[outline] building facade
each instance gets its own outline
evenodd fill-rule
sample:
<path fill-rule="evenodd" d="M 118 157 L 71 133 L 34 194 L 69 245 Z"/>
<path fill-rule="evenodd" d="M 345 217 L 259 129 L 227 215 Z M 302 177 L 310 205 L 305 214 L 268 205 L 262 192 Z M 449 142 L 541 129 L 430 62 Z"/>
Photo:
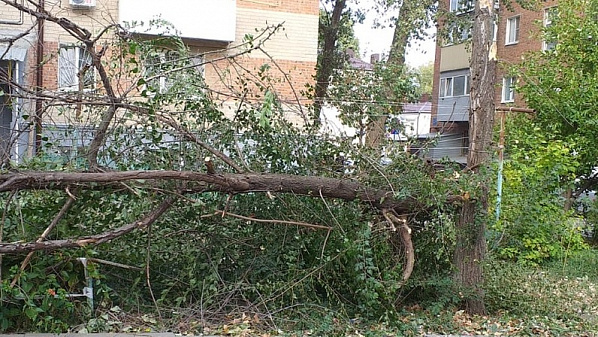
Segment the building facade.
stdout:
<path fill-rule="evenodd" d="M 456 15 L 460 23 L 455 25 L 453 29 L 446 29 L 446 23 L 438 30 L 446 32 L 437 45 L 434 66 L 433 99 L 431 131 L 443 134 L 439 144 L 431 153 L 434 158 L 447 157 L 465 163 L 468 145 L 470 69 L 469 64 L 471 52 L 468 42 L 472 28 L 466 23 L 472 21 L 474 1 L 445 0 L 440 3 L 447 10 Z M 526 52 L 554 47 L 550 42 L 542 41 L 540 32 L 542 25 L 550 25 L 550 18 L 555 12 L 556 1 L 540 1 L 535 10 L 524 9 L 514 1 L 507 6 L 497 1 L 498 12 L 494 36 L 497 46 L 498 65 L 497 70 L 497 81 L 495 91 L 495 106 L 516 106 L 520 107 L 524 104 L 522 98 L 515 93 L 514 87 L 518 80 L 517 74 L 512 74 L 509 70 L 509 66 L 518 63 Z"/>
<path fill-rule="evenodd" d="M 233 76 L 223 76 L 223 74 L 237 74 L 257 72 L 266 65 L 271 69 L 272 83 L 281 100 L 291 106 L 307 103 L 301 93 L 305 85 L 313 82 L 317 56 L 319 6 L 318 0 L 298 0 L 292 2 L 277 0 L 84 0 L 37 0 L 42 8 L 56 16 L 66 18 L 96 35 L 108 26 L 117 24 L 129 27 L 132 32 L 141 37 L 151 39 L 161 34 L 179 35 L 194 55 L 198 55 L 204 65 L 202 71 L 206 84 L 217 93 L 215 99 L 225 100 L 234 96 L 226 91 L 235 85 Z M 78 40 L 53 22 L 46 20 L 40 30 L 36 18 L 0 1 L 0 80 L 3 92 L 9 93 L 16 88 L 8 83 L 12 81 L 22 88 L 37 88 L 49 92 L 65 92 L 93 90 L 101 86 L 97 73 L 80 71 L 89 61 L 90 56 Z M 26 99 L 10 99 L 4 94 L 1 101 L 0 130 L 2 157 L 16 160 L 35 151 L 32 147 L 34 143 L 28 118 L 41 109 L 47 110 L 47 102 L 41 107 Z M 230 47 L 243 45 L 251 34 L 257 35 L 260 29 L 280 24 L 282 29 L 263 45 L 263 51 L 242 55 L 232 63 L 224 58 L 238 52 Z M 43 123 L 68 124 L 68 120 L 58 114 L 45 113 Z M 129 79 L 115 76 L 112 80 L 119 91 Z M 175 32 L 147 25 L 152 21 L 163 22 Z M 300 113 L 289 109 L 288 119 L 301 123 Z M 19 5 L 37 10 L 28 0 L 16 0 Z"/>

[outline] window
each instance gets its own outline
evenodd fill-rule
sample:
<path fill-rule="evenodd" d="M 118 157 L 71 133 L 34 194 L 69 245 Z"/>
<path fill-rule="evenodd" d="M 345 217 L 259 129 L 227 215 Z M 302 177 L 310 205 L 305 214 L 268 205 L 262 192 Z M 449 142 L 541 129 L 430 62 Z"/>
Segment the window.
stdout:
<path fill-rule="evenodd" d="M 514 102 L 514 90 L 516 83 L 516 78 L 514 77 L 507 77 L 503 78 L 503 85 L 501 102 L 503 103 Z"/>
<path fill-rule="evenodd" d="M 447 39 L 445 45 L 459 44 L 465 42 L 471 38 L 472 34 L 472 26 L 470 22 L 465 23 L 455 24 L 449 28 L 448 33 Z"/>
<path fill-rule="evenodd" d="M 91 55 L 84 47 L 78 46 L 61 46 L 59 50 L 58 61 L 58 88 L 64 90 L 87 90 L 95 88 L 95 71 L 92 65 L 92 59 Z"/>
<path fill-rule="evenodd" d="M 520 16 L 516 16 L 514 17 L 508 18 L 507 22 L 506 33 L 506 39 L 505 43 L 506 45 L 518 43 L 520 26 Z"/>
<path fill-rule="evenodd" d="M 166 51 L 164 52 L 152 53 L 146 56 L 144 63 L 145 69 L 145 75 L 148 80 L 146 84 L 150 91 L 160 93 L 165 93 L 172 87 L 173 81 L 171 74 L 166 72 L 173 67 L 179 57 L 178 53 L 173 51 Z"/>
<path fill-rule="evenodd" d="M 148 89 L 153 92 L 160 93 L 165 93 L 170 90 L 177 81 L 192 74 L 197 75 L 203 78 L 203 73 L 204 69 L 202 65 L 203 61 L 202 56 L 183 57 L 176 51 L 165 51 L 149 54 L 144 61 L 146 79 L 148 80 L 146 84 Z"/>
<path fill-rule="evenodd" d="M 549 7 L 544 10 L 544 18 L 543 23 L 545 28 L 547 28 L 551 26 L 554 20 L 558 14 L 557 7 Z M 543 47 L 542 47 L 544 51 L 554 50 L 557 44 L 556 39 L 552 38 L 546 38 L 543 42 Z"/>
<path fill-rule="evenodd" d="M 466 13 L 471 11 L 474 10 L 474 4 L 475 6 L 474 0 L 450 0 L 450 10 L 451 12 L 455 12 Z"/>
<path fill-rule="evenodd" d="M 440 97 L 447 97 L 462 96 L 469 95 L 470 88 L 469 87 L 469 75 L 463 75 L 459 76 L 441 78 L 440 83 Z"/>

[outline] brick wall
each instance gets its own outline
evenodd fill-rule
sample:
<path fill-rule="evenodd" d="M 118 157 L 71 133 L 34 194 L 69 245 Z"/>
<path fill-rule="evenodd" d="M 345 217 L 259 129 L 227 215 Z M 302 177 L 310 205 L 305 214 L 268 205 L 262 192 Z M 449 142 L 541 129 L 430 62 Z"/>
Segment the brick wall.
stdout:
<path fill-rule="evenodd" d="M 216 98 L 224 98 L 229 95 L 237 95 L 244 91 L 237 78 L 246 78 L 260 83 L 267 88 L 273 89 L 279 96 L 282 101 L 289 104 L 297 103 L 298 98 L 302 104 L 308 103 L 302 93 L 306 89 L 306 84 L 313 83 L 313 78 L 315 75 L 315 65 L 311 62 L 284 60 L 277 60 L 273 62 L 270 60 L 242 57 L 235 60 L 234 64 L 224 61 L 219 61 L 206 66 L 205 73 L 206 80 L 210 87 L 217 92 L 222 93 L 222 97 Z M 253 84 L 249 84 L 247 88 L 251 94 L 248 99 L 254 98 L 259 101 L 260 90 Z M 265 65 L 269 68 L 265 73 L 265 80 L 260 79 L 258 75 L 259 69 Z"/>
<path fill-rule="evenodd" d="M 4 3 L 0 3 L 0 27 L 4 26 L 19 25 L 24 23 L 22 21 L 24 17 L 17 9 Z M 19 2 L 22 3 L 22 1 Z"/>
<path fill-rule="evenodd" d="M 499 13 L 499 19 L 497 37 L 497 54 L 499 62 L 497 73 L 495 91 L 495 102 L 497 106 L 506 105 L 501 103 L 503 86 L 502 85 L 503 79 L 507 74 L 509 67 L 520 62 L 522 57 L 526 52 L 534 50 L 535 51 L 541 50 L 542 46 L 542 41 L 540 35 L 540 31 L 544 14 L 544 9 L 554 6 L 559 2 L 556 0 L 540 1 L 536 10 L 526 10 L 513 1 L 511 9 L 501 6 Z M 448 56 L 442 51 L 449 49 L 438 46 L 436 50 L 435 68 L 434 73 L 432 119 L 436 115 L 438 107 L 438 101 L 440 74 L 441 70 L 445 71 L 448 69 L 441 69 L 442 61 L 442 56 Z M 518 43 L 506 45 L 506 33 L 508 17 L 520 16 L 520 21 L 519 36 Z M 525 107 L 524 101 L 520 94 L 515 93 L 515 102 L 509 104 L 514 106 Z M 468 59 L 471 52 L 463 52 L 462 59 Z M 442 6 L 447 7 L 449 0 L 441 1 Z M 436 130 L 432 125 L 432 132 Z M 455 54 L 451 56 L 455 59 Z"/>
<path fill-rule="evenodd" d="M 497 73 L 497 83 L 495 95 L 495 101 L 497 105 L 506 105 L 501 103 L 502 93 L 502 83 L 503 77 L 507 76 L 508 70 L 510 66 L 520 63 L 523 56 L 526 52 L 533 51 L 538 51 L 542 49 L 543 43 L 540 35 L 540 31 L 543 24 L 544 13 L 544 9 L 556 5 L 556 0 L 540 2 L 536 11 L 521 8 L 517 3 L 512 3 L 512 9 L 508 9 L 503 6 L 500 8 L 499 18 L 500 16 L 497 40 L 497 54 L 499 58 L 499 65 Z M 508 19 L 519 15 L 520 20 L 519 43 L 506 45 L 506 32 Z M 509 104 L 519 107 L 525 107 L 525 103 L 523 97 L 519 94 L 515 93 L 515 102 Z M 524 80 L 520 77 L 519 80 Z"/>
<path fill-rule="evenodd" d="M 311 15 L 279 12 L 251 9 L 237 8 L 237 25 L 236 40 L 233 45 L 242 42 L 245 34 L 250 33 L 257 37 L 256 29 L 262 29 L 270 25 L 283 24 L 283 29 L 279 31 L 267 41 L 265 42 L 264 49 L 274 58 L 278 60 L 311 61 L 316 62 L 317 58 L 318 22 L 318 15 Z M 252 53 L 251 57 L 264 58 L 267 57 L 260 53 Z"/>
<path fill-rule="evenodd" d="M 299 95 L 302 103 L 308 102 L 300 95 L 307 83 L 313 84 L 317 54 L 318 22 L 319 9 L 317 0 L 299 0 L 295 1 L 271 0 L 237 0 L 236 39 L 230 46 L 239 45 L 247 33 L 257 35 L 256 30 L 270 25 L 284 22 L 284 29 L 265 43 L 264 48 L 268 55 L 258 51 L 254 52 L 247 56 L 239 58 L 236 62 L 222 61 L 217 62 L 215 67 L 207 66 L 205 71 L 206 81 L 216 91 L 226 89 L 226 85 L 234 84 L 236 75 L 254 76 L 262 65 L 266 63 L 270 65 L 269 75 L 272 80 L 269 84 L 284 102 L 296 103 L 295 94 Z M 107 25 L 118 22 L 118 0 L 97 0 L 96 7 L 89 9 L 75 9 L 68 4 L 68 0 L 46 0 L 46 9 L 60 17 L 64 17 L 87 28 L 93 34 L 97 34 Z M 44 38 L 44 49 L 43 82 L 45 90 L 58 90 L 58 49 L 61 44 L 73 44 L 77 40 L 52 22 L 46 22 Z M 219 49 L 223 45 L 205 44 L 200 41 L 191 41 L 195 52 L 211 52 L 208 57 L 217 58 L 231 52 Z M 35 85 L 35 70 L 36 66 L 35 45 L 29 51 L 26 63 L 26 84 Z M 24 15 L 23 23 L 17 29 L 26 29 L 36 22 L 31 16 Z M 119 78 L 116 86 L 124 89 L 133 83 L 124 78 Z M 227 73 L 224 83 L 219 83 L 223 73 Z M 5 26 L 0 23 L 0 30 Z"/>

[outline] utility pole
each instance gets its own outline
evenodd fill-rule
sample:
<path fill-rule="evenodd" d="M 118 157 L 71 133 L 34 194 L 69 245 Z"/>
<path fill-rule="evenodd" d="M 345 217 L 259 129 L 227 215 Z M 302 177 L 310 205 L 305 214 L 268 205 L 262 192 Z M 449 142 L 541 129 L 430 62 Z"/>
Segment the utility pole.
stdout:
<path fill-rule="evenodd" d="M 469 121 L 469 145 L 467 161 L 467 169 L 471 174 L 471 178 L 479 181 L 475 191 L 471 191 L 470 195 L 475 196 L 464 200 L 459 218 L 456 225 L 456 247 L 454 259 L 456 269 L 455 278 L 457 285 L 462 291 L 465 310 L 470 314 L 485 315 L 486 311 L 484 300 L 482 264 L 486 254 L 486 241 L 485 237 L 488 207 L 489 179 L 483 176 L 485 170 L 479 170 L 487 166 L 491 151 L 491 146 L 495 109 L 494 98 L 496 78 L 496 42 L 494 38 L 494 25 L 496 17 L 494 0 L 476 0 L 472 37 L 472 52 L 470 64 L 471 81 Z"/>
<path fill-rule="evenodd" d="M 36 81 L 35 93 L 36 91 L 35 106 L 35 120 L 33 128 L 34 140 L 33 149 L 32 153 L 37 155 L 41 153 L 42 143 L 43 121 L 42 123 L 43 115 L 43 101 L 41 97 L 41 94 L 43 90 L 43 71 L 44 49 L 45 19 L 41 16 L 37 18 L 37 33 L 36 56 L 36 73 L 35 77 Z M 39 0 L 37 7 L 38 12 L 43 13 L 45 9 L 45 0 Z"/>

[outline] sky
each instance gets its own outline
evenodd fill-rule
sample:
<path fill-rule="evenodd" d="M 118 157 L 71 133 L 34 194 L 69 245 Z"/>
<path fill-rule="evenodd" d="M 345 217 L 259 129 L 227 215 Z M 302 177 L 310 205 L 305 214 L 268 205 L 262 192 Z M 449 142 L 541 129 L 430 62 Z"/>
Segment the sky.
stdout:
<path fill-rule="evenodd" d="M 393 28 L 372 28 L 373 24 L 373 18 L 367 16 L 363 24 L 356 23 L 354 27 L 355 34 L 360 43 L 360 53 L 363 60 L 369 62 L 371 54 L 375 53 L 384 54 L 388 54 L 392 40 Z M 414 68 L 434 61 L 435 49 L 435 41 L 433 37 L 423 41 L 415 41 L 412 46 L 408 49 L 406 57 L 406 63 Z M 428 33 L 433 36 L 435 32 L 435 28 Z"/>

